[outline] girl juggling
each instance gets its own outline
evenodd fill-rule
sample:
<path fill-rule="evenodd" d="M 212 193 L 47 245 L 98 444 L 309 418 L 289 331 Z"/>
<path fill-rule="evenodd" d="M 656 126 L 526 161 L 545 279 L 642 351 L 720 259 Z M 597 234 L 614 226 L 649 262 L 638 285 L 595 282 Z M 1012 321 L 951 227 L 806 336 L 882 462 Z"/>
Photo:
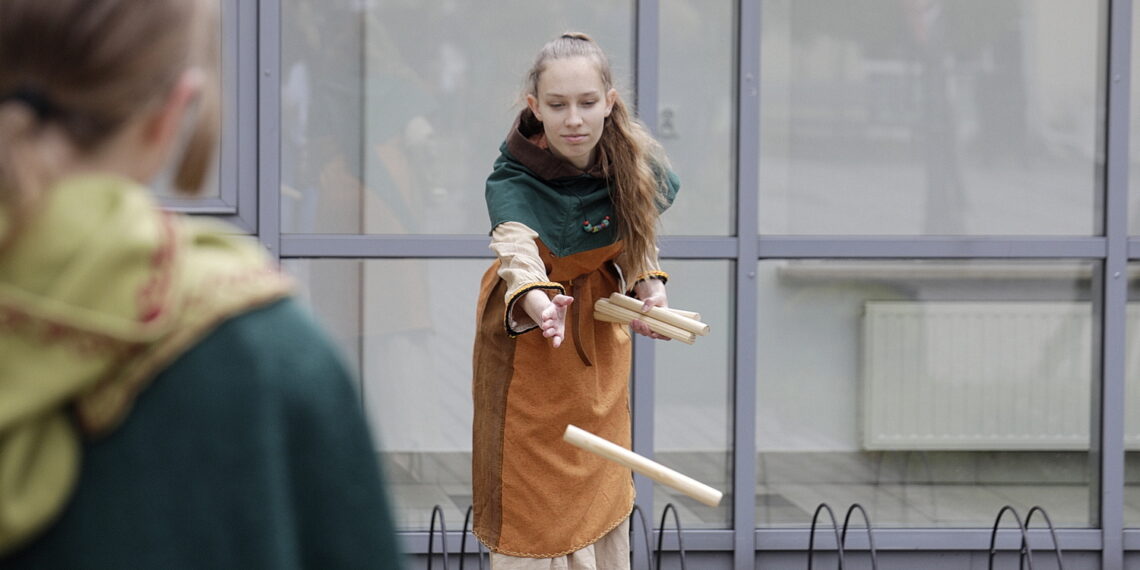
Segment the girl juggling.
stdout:
<path fill-rule="evenodd" d="M 560 441 L 567 424 L 573 424 L 626 447 L 630 446 L 629 379 L 631 338 L 625 326 L 592 318 L 594 301 L 616 292 L 631 293 L 642 301 L 644 310 L 667 306 L 666 275 L 659 266 L 656 241 L 659 214 L 671 203 L 679 187 L 661 147 L 632 115 L 614 86 L 610 65 L 599 45 L 583 33 L 566 33 L 543 46 L 527 76 L 524 89 L 525 105 L 504 142 L 486 186 L 493 252 L 498 256 L 483 277 L 478 303 L 474 357 L 473 496 L 476 534 L 493 552 L 494 568 L 628 568 L 628 518 L 634 499 L 631 470 L 589 455 Z M 636 319 L 628 327 L 641 335 L 665 340 Z"/>

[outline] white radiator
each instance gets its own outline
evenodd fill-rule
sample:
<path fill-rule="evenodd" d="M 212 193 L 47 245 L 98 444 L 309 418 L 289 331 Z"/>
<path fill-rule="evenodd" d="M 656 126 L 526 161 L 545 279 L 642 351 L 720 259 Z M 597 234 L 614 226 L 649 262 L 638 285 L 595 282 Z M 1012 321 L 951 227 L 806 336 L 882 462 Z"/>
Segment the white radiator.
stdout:
<path fill-rule="evenodd" d="M 873 450 L 1083 450 L 1089 447 L 1091 376 L 1091 312 L 1089 303 L 983 302 L 866 302 L 864 315 L 862 424 L 864 447 Z M 1126 444 L 1130 448 L 1140 448 L 1140 423 L 1136 377 L 1137 350 L 1129 350 L 1127 370 Z M 1140 309 L 1128 307 L 1129 346 L 1135 345 Z"/>

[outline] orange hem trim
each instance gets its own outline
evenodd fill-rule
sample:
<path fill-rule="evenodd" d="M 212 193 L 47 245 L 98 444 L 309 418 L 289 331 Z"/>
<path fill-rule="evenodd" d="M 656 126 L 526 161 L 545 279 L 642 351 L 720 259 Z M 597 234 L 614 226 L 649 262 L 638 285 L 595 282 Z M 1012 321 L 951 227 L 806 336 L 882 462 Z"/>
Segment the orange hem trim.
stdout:
<path fill-rule="evenodd" d="M 560 552 L 544 554 L 540 553 L 526 553 L 506 550 L 495 547 L 489 546 L 484 538 L 476 531 L 472 528 L 472 533 L 480 540 L 487 549 L 494 553 L 517 557 L 530 558 L 554 558 L 567 555 L 578 551 L 597 542 L 615 529 L 623 522 L 631 517 L 634 504 L 632 500 L 629 508 L 624 515 L 594 538 L 572 547 L 568 550 Z"/>

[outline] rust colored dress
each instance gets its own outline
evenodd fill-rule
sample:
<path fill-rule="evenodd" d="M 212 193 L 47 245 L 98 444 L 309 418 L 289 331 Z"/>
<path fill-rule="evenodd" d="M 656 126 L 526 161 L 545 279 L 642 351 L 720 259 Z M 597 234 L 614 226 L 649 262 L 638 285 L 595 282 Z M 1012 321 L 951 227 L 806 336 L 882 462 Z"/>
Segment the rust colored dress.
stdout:
<path fill-rule="evenodd" d="M 561 435 L 570 423 L 629 449 L 630 443 L 629 377 L 632 339 L 626 326 L 592 319 L 594 300 L 626 289 L 618 261 L 623 245 L 617 239 L 608 185 L 598 168 L 585 172 L 547 152 L 541 142 L 541 125 L 522 123 L 511 131 L 486 185 L 492 228 L 511 227 L 531 234 L 536 255 L 505 255 L 503 249 L 482 279 L 478 303 L 473 365 L 473 478 L 474 532 L 491 551 L 517 557 L 549 558 L 569 554 L 596 542 L 627 518 L 633 506 L 634 494 L 631 471 L 564 442 Z M 564 342 L 555 350 L 530 322 L 521 326 L 512 319 L 514 303 L 534 288 L 564 293 L 575 298 L 567 313 Z M 671 172 L 662 177 L 662 193 L 670 203 L 680 183 Z M 519 257 L 532 262 L 533 269 L 511 272 L 509 266 Z M 668 277 L 657 270 L 636 277 Z"/>

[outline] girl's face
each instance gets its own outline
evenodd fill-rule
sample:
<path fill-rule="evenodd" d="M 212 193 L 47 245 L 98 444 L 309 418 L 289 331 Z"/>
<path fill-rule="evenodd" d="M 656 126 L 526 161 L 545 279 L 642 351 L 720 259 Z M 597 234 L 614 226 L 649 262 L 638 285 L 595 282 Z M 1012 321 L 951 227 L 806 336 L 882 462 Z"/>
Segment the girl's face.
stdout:
<path fill-rule="evenodd" d="M 617 97 L 616 89 L 606 89 L 596 65 L 590 58 L 584 56 L 551 60 L 539 77 L 536 95 L 527 95 L 527 105 L 541 122 L 552 153 L 581 169 L 586 170 L 594 161 L 596 147 L 604 128 L 604 119 L 609 116 Z"/>

